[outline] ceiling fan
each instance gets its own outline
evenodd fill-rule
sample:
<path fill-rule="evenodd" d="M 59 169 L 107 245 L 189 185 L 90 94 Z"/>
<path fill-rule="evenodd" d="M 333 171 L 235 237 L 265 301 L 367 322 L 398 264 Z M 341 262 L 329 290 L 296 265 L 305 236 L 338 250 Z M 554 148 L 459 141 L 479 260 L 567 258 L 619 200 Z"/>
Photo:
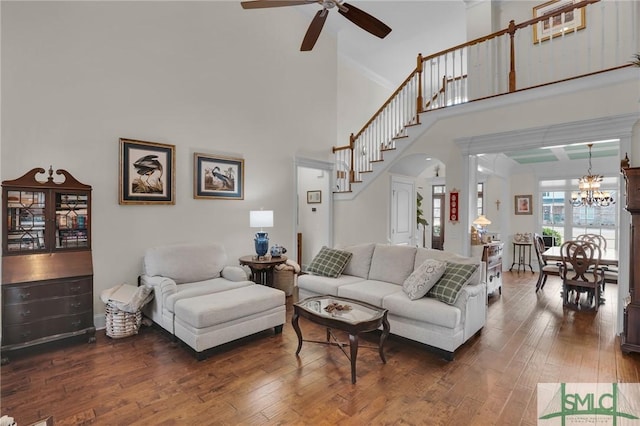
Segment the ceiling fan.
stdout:
<path fill-rule="evenodd" d="M 241 4 L 244 9 L 250 9 L 293 6 L 315 3 L 319 3 L 324 8 L 316 13 L 304 37 L 300 50 L 303 51 L 308 51 L 312 50 L 318 38 L 326 20 L 330 9 L 337 7 L 340 14 L 364 30 L 380 38 L 384 38 L 391 32 L 391 28 L 376 18 L 356 7 L 340 0 L 254 0 L 250 1 L 242 1 Z"/>

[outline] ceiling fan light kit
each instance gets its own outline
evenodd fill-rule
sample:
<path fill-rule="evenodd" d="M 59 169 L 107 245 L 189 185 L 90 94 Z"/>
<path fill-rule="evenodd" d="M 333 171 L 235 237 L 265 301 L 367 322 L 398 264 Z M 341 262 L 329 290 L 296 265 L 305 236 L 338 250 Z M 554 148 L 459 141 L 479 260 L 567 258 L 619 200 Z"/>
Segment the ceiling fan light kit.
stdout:
<path fill-rule="evenodd" d="M 251 9 L 294 6 L 317 3 L 322 6 L 322 10 L 318 11 L 312 20 L 301 45 L 300 51 L 308 51 L 312 50 L 322 30 L 330 9 L 337 7 L 340 14 L 356 25 L 368 32 L 380 38 L 385 38 L 392 30 L 386 24 L 369 14 L 354 6 L 340 0 L 292 0 L 288 1 L 284 0 L 253 0 L 241 2 L 241 6 L 245 9 Z"/>

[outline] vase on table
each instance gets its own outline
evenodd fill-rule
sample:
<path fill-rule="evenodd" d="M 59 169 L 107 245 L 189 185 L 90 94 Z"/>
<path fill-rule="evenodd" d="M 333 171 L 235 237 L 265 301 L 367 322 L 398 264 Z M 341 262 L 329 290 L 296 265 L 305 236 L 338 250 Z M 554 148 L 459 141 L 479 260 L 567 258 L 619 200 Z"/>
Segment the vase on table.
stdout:
<path fill-rule="evenodd" d="M 264 257 L 268 251 L 269 243 L 268 232 L 257 232 L 254 239 L 255 245 L 255 250 L 258 257 Z"/>

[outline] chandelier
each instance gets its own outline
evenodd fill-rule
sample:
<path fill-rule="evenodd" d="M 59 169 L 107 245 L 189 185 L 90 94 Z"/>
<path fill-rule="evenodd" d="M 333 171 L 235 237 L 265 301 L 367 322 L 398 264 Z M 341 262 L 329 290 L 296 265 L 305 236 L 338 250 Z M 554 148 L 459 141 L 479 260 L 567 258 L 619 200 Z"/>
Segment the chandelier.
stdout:
<path fill-rule="evenodd" d="M 580 207 L 584 206 L 595 207 L 606 207 L 615 204 L 615 201 L 608 191 L 600 191 L 600 185 L 603 179 L 602 175 L 596 175 L 592 174 L 592 155 L 591 150 L 593 144 L 588 144 L 589 152 L 589 163 L 588 174 L 579 178 L 579 192 L 572 192 L 572 198 L 571 203 L 573 207 Z"/>

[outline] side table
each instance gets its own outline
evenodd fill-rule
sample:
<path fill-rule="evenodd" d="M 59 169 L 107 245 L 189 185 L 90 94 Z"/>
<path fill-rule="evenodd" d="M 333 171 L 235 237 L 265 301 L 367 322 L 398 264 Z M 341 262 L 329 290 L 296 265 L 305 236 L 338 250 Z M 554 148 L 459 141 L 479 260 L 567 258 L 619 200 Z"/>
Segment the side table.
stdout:
<path fill-rule="evenodd" d="M 517 268 L 517 272 L 520 273 L 520 267 L 522 267 L 524 273 L 525 272 L 528 265 L 533 275 L 534 272 L 531 263 L 531 254 L 532 242 L 517 242 L 513 241 L 513 262 L 509 270 L 512 271 L 514 265 L 518 265 Z M 526 258 L 528 253 L 528 259 Z"/>
<path fill-rule="evenodd" d="M 239 261 L 240 265 L 247 266 L 251 269 L 252 275 L 252 280 L 257 284 L 267 285 L 268 286 L 273 287 L 273 270 L 276 265 L 284 263 L 288 260 L 286 256 L 275 257 L 267 256 L 262 258 L 252 255 L 239 257 Z"/>

